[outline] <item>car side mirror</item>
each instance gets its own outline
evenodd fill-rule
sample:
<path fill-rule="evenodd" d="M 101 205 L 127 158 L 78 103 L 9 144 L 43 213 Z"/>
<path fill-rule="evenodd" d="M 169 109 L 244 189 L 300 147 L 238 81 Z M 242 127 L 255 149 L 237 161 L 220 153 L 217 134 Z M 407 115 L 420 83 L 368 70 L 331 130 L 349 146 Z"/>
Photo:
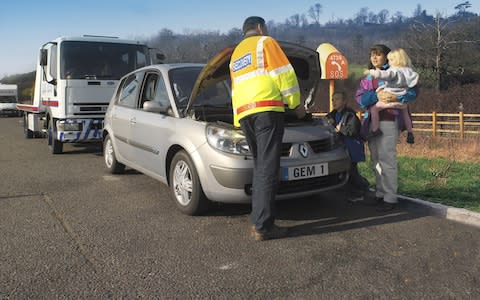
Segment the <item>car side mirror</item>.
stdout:
<path fill-rule="evenodd" d="M 155 101 L 145 101 L 143 104 L 143 110 L 150 112 L 159 113 L 167 113 L 168 107 L 169 106 L 163 106 L 159 103 Z"/>

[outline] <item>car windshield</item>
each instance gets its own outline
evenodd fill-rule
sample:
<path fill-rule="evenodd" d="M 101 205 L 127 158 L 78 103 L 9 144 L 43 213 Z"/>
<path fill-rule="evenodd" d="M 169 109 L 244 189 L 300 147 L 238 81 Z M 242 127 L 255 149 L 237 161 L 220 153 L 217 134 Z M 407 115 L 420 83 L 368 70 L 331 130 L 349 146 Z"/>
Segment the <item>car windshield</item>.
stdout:
<path fill-rule="evenodd" d="M 183 109 L 186 108 L 196 80 L 202 69 L 201 67 L 186 67 L 184 68 L 179 68 L 171 70 L 169 74 L 171 86 L 175 99 L 176 104 L 179 109 Z M 212 85 L 205 89 L 202 89 L 199 94 L 195 99 L 193 106 L 198 107 L 212 106 L 219 107 L 231 107 L 231 101 L 228 82 L 224 81 L 221 81 Z"/>
<path fill-rule="evenodd" d="M 117 80 L 124 75 L 134 70 L 147 65 L 149 58 L 148 48 L 143 45 L 113 43 L 91 42 L 67 41 L 62 43 L 61 50 L 62 52 L 60 66 L 62 79 L 94 79 Z"/>

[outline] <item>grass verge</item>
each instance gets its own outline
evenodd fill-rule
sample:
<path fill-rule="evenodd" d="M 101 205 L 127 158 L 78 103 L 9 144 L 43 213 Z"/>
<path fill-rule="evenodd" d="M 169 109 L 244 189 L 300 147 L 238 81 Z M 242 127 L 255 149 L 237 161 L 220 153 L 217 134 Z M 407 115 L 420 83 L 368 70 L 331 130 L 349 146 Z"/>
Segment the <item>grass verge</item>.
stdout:
<path fill-rule="evenodd" d="M 452 153 L 442 148 L 435 152 L 431 152 L 428 158 L 422 156 L 412 148 L 403 149 L 404 145 L 399 145 L 399 152 L 398 163 L 399 167 L 398 178 L 399 185 L 398 190 L 398 194 L 455 207 L 459 208 L 463 208 L 480 213 L 480 163 L 477 156 L 461 161 L 457 160 L 461 153 L 465 153 L 457 142 L 455 148 L 456 155 L 444 157 L 438 153 Z M 371 161 L 367 158 L 367 162 L 359 164 L 360 171 L 371 183 L 375 182 L 374 174 L 371 165 Z M 427 144 L 420 145 L 414 144 L 419 148 L 431 148 L 431 139 Z M 438 147 L 439 143 L 447 147 L 456 143 L 440 143 L 437 140 L 432 142 Z M 469 148 L 471 150 L 471 144 Z"/>

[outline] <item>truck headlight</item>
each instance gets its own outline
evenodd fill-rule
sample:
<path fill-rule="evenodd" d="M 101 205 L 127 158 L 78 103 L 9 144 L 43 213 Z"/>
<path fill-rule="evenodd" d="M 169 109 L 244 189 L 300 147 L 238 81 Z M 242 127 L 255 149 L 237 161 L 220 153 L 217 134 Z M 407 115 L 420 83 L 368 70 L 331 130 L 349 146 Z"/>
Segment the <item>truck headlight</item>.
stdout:
<path fill-rule="evenodd" d="M 242 155 L 251 155 L 249 147 L 245 137 L 242 133 L 237 130 L 229 129 L 216 126 L 212 125 L 207 125 L 206 132 L 207 140 L 210 146 L 221 151 L 233 154 Z"/>

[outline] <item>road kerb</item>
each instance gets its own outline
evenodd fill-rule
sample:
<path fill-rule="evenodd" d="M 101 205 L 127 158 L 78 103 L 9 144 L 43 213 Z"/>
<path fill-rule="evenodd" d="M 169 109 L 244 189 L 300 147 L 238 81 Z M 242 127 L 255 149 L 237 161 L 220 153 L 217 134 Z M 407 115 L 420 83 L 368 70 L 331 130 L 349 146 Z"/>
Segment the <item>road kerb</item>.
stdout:
<path fill-rule="evenodd" d="M 427 207 L 432 214 L 441 217 L 451 220 L 470 225 L 480 228 L 480 213 L 473 212 L 465 209 L 458 208 L 447 206 L 442 204 L 434 203 L 419 199 L 409 197 L 401 195 L 397 195 L 400 201 L 406 201 L 411 202 L 415 204 Z"/>

